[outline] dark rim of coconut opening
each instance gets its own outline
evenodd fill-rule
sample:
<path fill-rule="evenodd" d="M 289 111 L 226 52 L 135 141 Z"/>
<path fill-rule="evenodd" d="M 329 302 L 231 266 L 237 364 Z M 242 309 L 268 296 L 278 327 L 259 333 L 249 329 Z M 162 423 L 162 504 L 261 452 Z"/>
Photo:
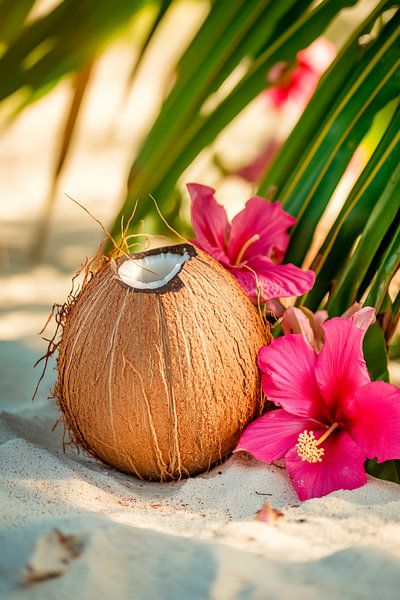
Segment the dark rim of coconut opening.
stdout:
<path fill-rule="evenodd" d="M 179 273 L 186 262 L 197 255 L 195 247 L 189 244 L 179 244 L 177 245 L 160 247 L 149 250 L 145 252 L 130 254 L 129 257 L 125 256 L 121 257 L 112 263 L 111 267 L 114 273 L 116 279 L 121 286 L 137 292 L 152 293 L 159 293 L 177 290 L 182 287 L 182 282 L 179 277 Z"/>

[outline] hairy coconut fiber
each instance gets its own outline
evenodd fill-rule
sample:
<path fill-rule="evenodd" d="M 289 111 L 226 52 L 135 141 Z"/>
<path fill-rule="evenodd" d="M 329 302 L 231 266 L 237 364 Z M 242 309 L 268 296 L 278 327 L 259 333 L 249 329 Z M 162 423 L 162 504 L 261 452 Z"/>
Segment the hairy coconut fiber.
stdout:
<path fill-rule="evenodd" d="M 118 270 L 127 257 L 109 261 L 99 269 L 68 308 L 59 347 L 58 376 L 55 393 L 73 442 L 109 464 L 143 478 L 160 480 L 173 479 L 207 470 L 232 450 L 242 429 L 263 409 L 256 355 L 268 336 L 256 310 L 233 277 L 212 258 L 187 243 L 130 256 L 135 259 L 163 252 L 170 252 L 189 257 L 177 273 L 165 286 L 152 290 L 136 290 L 119 279 Z"/>

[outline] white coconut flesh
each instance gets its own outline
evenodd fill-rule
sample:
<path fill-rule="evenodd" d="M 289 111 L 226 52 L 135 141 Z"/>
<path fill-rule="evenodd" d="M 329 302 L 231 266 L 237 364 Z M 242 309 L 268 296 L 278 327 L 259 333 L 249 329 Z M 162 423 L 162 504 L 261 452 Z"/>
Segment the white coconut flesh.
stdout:
<path fill-rule="evenodd" d="M 181 254 L 170 252 L 163 250 L 162 252 L 147 255 L 141 258 L 129 259 L 123 262 L 118 269 L 118 276 L 125 284 L 135 289 L 157 289 L 163 287 L 179 273 L 183 265 L 190 257 L 186 250 Z"/>

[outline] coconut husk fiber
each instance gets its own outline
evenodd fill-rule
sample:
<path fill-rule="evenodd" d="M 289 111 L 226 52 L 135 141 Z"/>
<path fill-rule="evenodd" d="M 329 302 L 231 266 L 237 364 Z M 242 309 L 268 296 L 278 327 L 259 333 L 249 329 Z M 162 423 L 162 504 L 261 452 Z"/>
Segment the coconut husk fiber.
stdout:
<path fill-rule="evenodd" d="M 164 286 L 155 290 L 136 290 L 122 282 L 118 276 L 118 268 L 127 257 L 104 263 L 70 305 L 64 320 L 57 364 L 58 378 L 54 393 L 73 442 L 107 463 L 145 479 L 168 480 L 204 471 L 223 459 L 234 448 L 242 429 L 264 409 L 257 360 L 258 349 L 269 340 L 269 332 L 257 312 L 233 276 L 211 257 L 188 243 L 132 255 L 133 260 L 157 252 L 187 253 L 189 257 L 174 278 Z"/>

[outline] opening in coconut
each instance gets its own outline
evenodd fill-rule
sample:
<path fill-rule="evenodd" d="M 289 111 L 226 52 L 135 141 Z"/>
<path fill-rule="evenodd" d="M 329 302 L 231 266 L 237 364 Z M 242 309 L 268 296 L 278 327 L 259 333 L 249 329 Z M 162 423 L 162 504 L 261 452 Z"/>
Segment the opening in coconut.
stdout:
<path fill-rule="evenodd" d="M 135 289 L 146 290 L 157 289 L 163 287 L 175 277 L 180 271 L 183 265 L 191 256 L 185 247 L 182 252 L 170 251 L 168 247 L 154 250 L 146 254 L 133 257 L 124 261 L 117 270 L 119 278 L 128 286 Z"/>

